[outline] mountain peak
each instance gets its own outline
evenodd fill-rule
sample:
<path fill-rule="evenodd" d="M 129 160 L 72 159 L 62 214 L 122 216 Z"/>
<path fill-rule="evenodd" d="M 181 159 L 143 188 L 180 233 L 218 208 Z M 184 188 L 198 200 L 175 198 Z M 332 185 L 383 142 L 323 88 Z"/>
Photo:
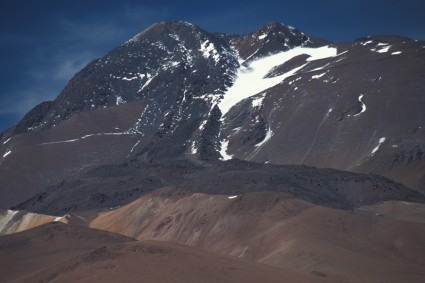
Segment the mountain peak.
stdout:
<path fill-rule="evenodd" d="M 287 29 L 294 30 L 295 28 L 291 26 L 278 22 L 274 21 L 275 22 L 270 22 L 264 25 L 260 30 L 272 30 Z"/>
<path fill-rule="evenodd" d="M 201 31 L 201 28 L 191 23 L 179 20 L 175 20 L 173 21 L 163 21 L 153 24 L 132 38 L 128 42 L 140 41 L 143 37 L 148 36 L 166 35 L 170 33 L 170 32 L 178 34 L 185 33 L 190 33 L 197 32 Z"/>

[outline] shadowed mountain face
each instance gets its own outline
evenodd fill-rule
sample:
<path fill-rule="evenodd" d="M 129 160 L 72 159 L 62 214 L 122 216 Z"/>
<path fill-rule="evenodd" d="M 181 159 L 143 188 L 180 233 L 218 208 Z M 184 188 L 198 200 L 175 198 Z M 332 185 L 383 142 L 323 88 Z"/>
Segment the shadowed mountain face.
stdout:
<path fill-rule="evenodd" d="M 88 172 L 79 178 L 71 179 L 52 187 L 17 205 L 12 209 L 26 210 L 57 215 L 73 212 L 97 209 L 119 207 L 139 197 L 156 189 L 171 186 L 175 188 L 169 194 L 180 195 L 190 193 L 226 194 L 235 195 L 253 192 L 271 191 L 276 192 L 284 192 L 296 197 L 319 205 L 348 210 L 363 206 L 390 200 L 399 200 L 425 203 L 425 197 L 419 193 L 386 178 L 374 175 L 357 174 L 331 169 L 319 169 L 302 166 L 281 166 L 234 160 L 215 165 L 205 166 L 196 166 L 192 164 L 156 164 L 128 163 L 118 166 L 103 166 Z"/>
<path fill-rule="evenodd" d="M 332 43 L 305 34 L 292 27 L 273 22 L 248 35 L 231 35 L 211 33 L 186 22 L 174 21 L 155 24 L 99 59 L 94 60 L 76 75 L 54 101 L 44 102 L 34 108 L 15 126 L 0 134 L 0 234 L 15 234 L 0 237 L 1 261 L 8 281 L 26 282 L 56 280 L 62 282 L 78 280 L 113 282 L 126 276 L 124 281 L 175 282 L 283 282 L 335 282 L 423 282 L 424 247 L 425 139 L 425 42 L 396 36 L 377 36 L 358 39 L 352 42 Z M 167 243 L 139 243 L 127 238 L 94 230 L 83 226 L 107 230 L 134 238 L 174 242 L 210 251 L 206 252 Z M 231 259 L 226 256 L 239 257 L 271 266 Z M 53 221 L 68 223 L 41 225 Z M 29 266 L 15 265 L 26 260 Z"/>

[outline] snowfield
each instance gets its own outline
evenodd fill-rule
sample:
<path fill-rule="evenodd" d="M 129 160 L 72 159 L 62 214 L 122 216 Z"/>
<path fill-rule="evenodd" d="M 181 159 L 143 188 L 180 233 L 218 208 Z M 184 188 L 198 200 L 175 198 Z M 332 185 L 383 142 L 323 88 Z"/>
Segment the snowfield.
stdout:
<path fill-rule="evenodd" d="M 337 56 L 337 49 L 329 46 L 324 46 L 319 48 L 315 48 L 297 47 L 292 49 L 255 60 L 251 62 L 246 66 L 241 65 L 237 72 L 236 78 L 233 85 L 227 90 L 218 104 L 219 107 L 222 113 L 222 118 L 235 105 L 242 100 L 252 96 L 278 84 L 288 77 L 294 74 L 310 62 L 321 59 Z M 301 66 L 295 68 L 281 75 L 270 78 L 265 78 L 271 69 L 282 64 L 295 57 L 302 54 L 306 54 L 312 56 L 307 59 L 307 63 Z"/>

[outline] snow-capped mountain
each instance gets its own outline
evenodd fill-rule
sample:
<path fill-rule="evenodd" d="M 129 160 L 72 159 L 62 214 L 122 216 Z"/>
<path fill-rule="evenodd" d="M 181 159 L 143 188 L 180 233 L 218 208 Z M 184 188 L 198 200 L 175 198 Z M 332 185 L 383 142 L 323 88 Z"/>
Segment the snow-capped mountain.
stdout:
<path fill-rule="evenodd" d="M 54 101 L 41 103 L 32 110 L 14 127 L 1 134 L 0 163 L 1 195 L 8 195 L 0 201 L 0 205 L 5 208 L 18 205 L 29 199 L 34 203 L 34 194 L 40 199 L 63 187 L 84 189 L 86 185 L 79 177 L 92 174 L 100 166 L 111 164 L 144 168 L 148 164 L 168 167 L 162 171 L 170 174 L 169 164 L 191 164 L 195 166 L 221 166 L 223 160 L 238 159 L 271 165 L 303 165 L 357 172 L 380 174 L 420 192 L 425 192 L 425 116 L 424 105 L 425 42 L 394 36 L 378 36 L 357 39 L 353 42 L 333 43 L 307 35 L 292 27 L 273 22 L 248 35 L 231 35 L 210 33 L 192 24 L 177 21 L 156 23 L 99 59 L 92 61 L 73 78 Z M 150 180 L 145 176 L 140 181 L 148 190 L 173 182 L 162 176 Z M 320 182 L 328 182 L 327 171 L 318 171 Z M 409 198 L 411 192 L 393 198 Z M 61 210 L 73 209 L 64 204 Z M 116 167 L 109 174 L 118 174 Z M 353 180 L 363 180 L 360 175 Z"/>

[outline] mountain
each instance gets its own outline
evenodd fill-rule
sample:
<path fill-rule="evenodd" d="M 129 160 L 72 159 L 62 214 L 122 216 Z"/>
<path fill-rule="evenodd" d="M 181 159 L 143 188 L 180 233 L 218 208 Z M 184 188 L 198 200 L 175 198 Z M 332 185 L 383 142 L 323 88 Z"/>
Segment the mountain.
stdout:
<path fill-rule="evenodd" d="M 188 245 L 227 256 L 235 256 L 332 280 L 363 282 L 375 282 L 384 275 L 394 282 L 420 282 L 424 278 L 419 267 L 425 258 L 420 238 L 424 231 L 423 211 L 425 206 L 425 95 L 425 42 L 398 36 L 373 36 L 356 39 L 352 42 L 331 42 L 304 33 L 293 27 L 278 23 L 270 23 L 248 35 L 210 33 L 195 25 L 180 21 L 156 23 L 99 59 L 94 60 L 73 77 L 54 101 L 43 102 L 27 113 L 18 124 L 0 134 L 0 210 L 0 232 L 9 234 L 60 219 L 70 225 L 89 226 L 143 240 L 160 240 Z M 57 270 L 70 268 L 76 263 L 72 260 Z M 364 231 L 371 231 L 371 237 L 364 235 Z"/>

